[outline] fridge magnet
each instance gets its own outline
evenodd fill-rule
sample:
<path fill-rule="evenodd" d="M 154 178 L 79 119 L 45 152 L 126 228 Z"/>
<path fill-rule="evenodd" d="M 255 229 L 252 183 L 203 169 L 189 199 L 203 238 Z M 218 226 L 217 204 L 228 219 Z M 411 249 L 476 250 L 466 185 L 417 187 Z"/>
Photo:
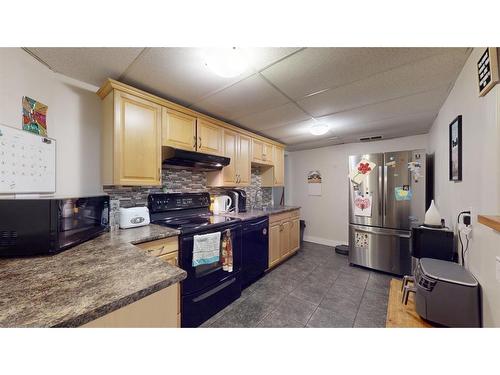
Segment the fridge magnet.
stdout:
<path fill-rule="evenodd" d="M 316 170 L 313 170 L 308 173 L 307 177 L 308 187 L 308 191 L 309 195 L 316 196 L 321 196 L 321 192 L 322 178 L 320 171 Z"/>
<path fill-rule="evenodd" d="M 462 116 L 458 115 L 449 126 L 449 181 L 462 181 Z"/>
<path fill-rule="evenodd" d="M 408 201 L 412 199 L 412 193 L 411 189 L 408 185 L 404 185 L 401 187 L 395 187 L 395 197 L 396 201 Z"/>
<path fill-rule="evenodd" d="M 408 168 L 415 182 L 419 182 L 418 181 L 421 176 L 421 165 L 419 161 L 408 162 Z"/>
<path fill-rule="evenodd" d="M 364 249 L 368 248 L 368 234 L 364 233 L 355 232 L 355 245 L 357 248 L 361 248 Z"/>
<path fill-rule="evenodd" d="M 26 96 L 23 96 L 22 100 L 23 116 L 23 130 L 29 131 L 42 136 L 47 136 L 47 131 L 46 116 L 48 107 L 45 105 L 37 101 Z"/>
<path fill-rule="evenodd" d="M 363 159 L 357 164 L 357 165 L 355 169 L 351 171 L 350 176 L 349 176 L 352 182 L 356 184 L 361 184 L 366 176 L 376 167 L 376 164 L 367 160 Z"/>
<path fill-rule="evenodd" d="M 359 194 L 354 198 L 354 215 L 359 216 L 367 217 L 371 217 L 372 209 L 372 196 L 368 195 L 364 196 Z"/>

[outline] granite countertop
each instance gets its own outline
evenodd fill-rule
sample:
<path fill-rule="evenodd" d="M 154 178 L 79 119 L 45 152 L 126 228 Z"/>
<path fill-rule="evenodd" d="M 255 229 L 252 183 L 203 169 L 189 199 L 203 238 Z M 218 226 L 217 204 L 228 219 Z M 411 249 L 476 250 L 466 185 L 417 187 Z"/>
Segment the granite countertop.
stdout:
<path fill-rule="evenodd" d="M 75 247 L 56 255 L 13 259 L 0 259 L 0 327 L 74 327 L 79 326 L 136 301 L 186 278 L 186 272 L 144 252 L 133 244 L 179 235 L 179 231 L 155 225 L 147 226 L 109 232 Z"/>
<path fill-rule="evenodd" d="M 241 213 L 233 213 L 235 212 L 219 214 L 225 216 L 237 218 L 241 219 L 243 221 L 250 220 L 256 218 L 287 212 L 300 209 L 300 206 L 274 206 L 260 209 L 250 209 L 245 212 Z"/>

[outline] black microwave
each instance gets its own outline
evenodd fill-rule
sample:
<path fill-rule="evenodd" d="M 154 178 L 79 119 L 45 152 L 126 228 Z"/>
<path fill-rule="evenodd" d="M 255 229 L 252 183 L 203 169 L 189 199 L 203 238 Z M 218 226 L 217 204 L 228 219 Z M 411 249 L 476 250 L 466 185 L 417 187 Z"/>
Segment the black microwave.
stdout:
<path fill-rule="evenodd" d="M 12 257 L 55 254 L 91 239 L 109 230 L 109 196 L 94 196 L 90 197 L 55 199 L 0 199 L 0 257 Z"/>

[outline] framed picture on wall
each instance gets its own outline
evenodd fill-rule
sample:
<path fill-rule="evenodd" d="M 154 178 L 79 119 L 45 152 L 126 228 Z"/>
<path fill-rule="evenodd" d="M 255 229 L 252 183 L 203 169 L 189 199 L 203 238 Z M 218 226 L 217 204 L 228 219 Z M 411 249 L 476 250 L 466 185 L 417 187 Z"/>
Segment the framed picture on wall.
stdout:
<path fill-rule="evenodd" d="M 462 181 L 462 116 L 460 115 L 453 120 L 449 126 L 449 181 Z"/>

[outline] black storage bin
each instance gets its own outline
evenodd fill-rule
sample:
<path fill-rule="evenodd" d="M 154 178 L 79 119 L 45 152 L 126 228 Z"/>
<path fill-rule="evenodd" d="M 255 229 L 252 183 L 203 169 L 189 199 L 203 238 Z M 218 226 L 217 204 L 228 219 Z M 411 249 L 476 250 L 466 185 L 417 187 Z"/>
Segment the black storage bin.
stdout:
<path fill-rule="evenodd" d="M 438 259 L 452 262 L 454 253 L 454 234 L 452 231 L 445 229 L 437 229 L 420 226 L 412 228 L 411 255 L 416 258 L 427 258 Z"/>
<path fill-rule="evenodd" d="M 305 226 L 306 228 L 305 220 L 300 220 L 300 243 L 302 247 L 304 240 L 304 236 Z"/>

